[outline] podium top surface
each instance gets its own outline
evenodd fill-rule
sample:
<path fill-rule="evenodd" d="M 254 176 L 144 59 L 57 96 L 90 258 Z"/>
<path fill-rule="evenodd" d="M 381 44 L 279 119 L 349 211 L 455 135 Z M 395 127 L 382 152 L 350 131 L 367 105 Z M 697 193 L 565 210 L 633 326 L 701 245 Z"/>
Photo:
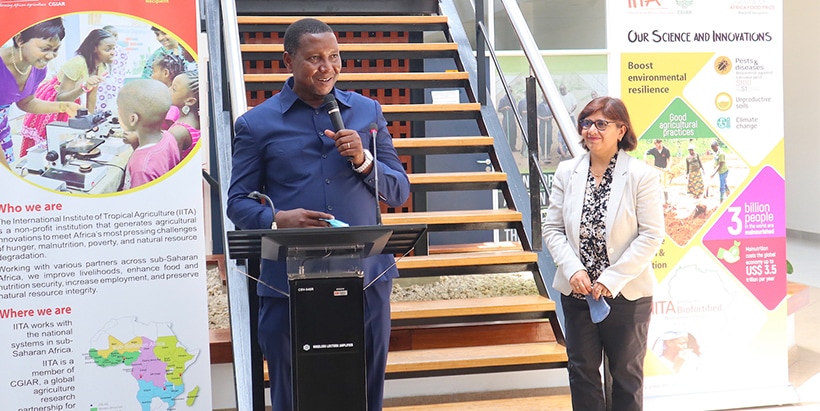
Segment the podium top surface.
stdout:
<path fill-rule="evenodd" d="M 411 225 L 393 225 L 311 228 L 245 230 L 227 231 L 227 237 L 229 258 L 236 259 L 260 259 L 262 252 L 262 237 L 272 238 L 284 246 L 289 246 L 308 243 L 331 246 L 345 244 L 350 244 L 363 236 L 366 240 L 369 234 L 377 235 L 379 232 L 390 235 L 381 252 L 383 254 L 403 254 L 413 248 L 427 228 L 426 224 L 415 224 Z"/>

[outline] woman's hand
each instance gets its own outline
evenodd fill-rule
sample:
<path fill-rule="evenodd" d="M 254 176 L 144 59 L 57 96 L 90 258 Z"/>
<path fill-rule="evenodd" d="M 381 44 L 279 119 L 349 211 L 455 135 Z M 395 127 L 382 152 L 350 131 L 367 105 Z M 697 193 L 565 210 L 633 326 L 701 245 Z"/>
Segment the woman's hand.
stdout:
<path fill-rule="evenodd" d="M 599 282 L 596 282 L 592 288 L 592 295 L 595 300 L 598 300 L 601 296 L 609 298 L 613 298 L 611 293 L 606 286 Z"/>
<path fill-rule="evenodd" d="M 592 284 L 587 271 L 585 270 L 579 270 L 571 277 L 569 282 L 572 287 L 572 291 L 583 295 L 589 294 L 593 289 Z"/>
<path fill-rule="evenodd" d="M 104 76 L 92 75 L 86 81 L 82 86 L 83 91 L 87 93 L 89 92 L 98 86 L 104 81 Z"/>
<path fill-rule="evenodd" d="M 73 117 L 77 115 L 78 110 L 83 107 L 72 101 L 68 102 L 59 102 L 59 111 L 65 113 L 69 114 L 69 117 Z"/>

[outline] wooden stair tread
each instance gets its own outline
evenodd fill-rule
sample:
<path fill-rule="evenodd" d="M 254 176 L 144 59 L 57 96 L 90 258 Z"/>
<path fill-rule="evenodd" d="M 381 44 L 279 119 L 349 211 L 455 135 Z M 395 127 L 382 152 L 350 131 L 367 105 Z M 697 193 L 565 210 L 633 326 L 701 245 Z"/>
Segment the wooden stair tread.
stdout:
<path fill-rule="evenodd" d="M 438 173 L 408 174 L 408 177 L 411 184 L 430 184 L 453 183 L 475 183 L 479 182 L 490 183 L 501 183 L 506 182 L 507 178 L 506 173 L 498 172 L 448 172 L 446 173 Z"/>
<path fill-rule="evenodd" d="M 457 51 L 457 43 L 451 43 L 433 42 L 431 43 L 339 43 L 339 50 L 342 52 L 387 52 L 410 51 Z M 281 43 L 253 43 L 251 44 L 240 44 L 240 50 L 244 53 L 282 53 L 285 46 Z"/>
<path fill-rule="evenodd" d="M 500 241 L 496 242 L 466 243 L 441 244 L 429 245 L 429 254 L 460 253 L 485 251 L 508 250 L 522 250 L 522 246 L 520 242 L 510 241 Z"/>
<path fill-rule="evenodd" d="M 261 24 L 270 25 L 288 25 L 300 19 L 308 17 L 320 20 L 331 26 L 339 24 L 383 25 L 412 24 L 445 24 L 449 21 L 446 16 L 438 15 L 409 16 L 405 15 L 385 16 L 331 16 L 314 15 L 310 16 L 237 16 L 237 21 L 239 25 Z"/>
<path fill-rule="evenodd" d="M 501 251 L 472 252 L 468 253 L 452 253 L 421 256 L 407 256 L 397 261 L 397 266 L 400 271 L 404 270 L 428 268 L 454 267 L 471 266 L 480 265 L 533 263 L 537 262 L 537 254 L 531 251 L 515 250 L 505 250 Z"/>
<path fill-rule="evenodd" d="M 538 295 L 531 295 L 527 296 L 510 296 L 481 298 L 423 301 L 391 302 L 391 320 L 398 320 L 426 318 L 439 318 L 455 316 L 464 316 L 553 311 L 555 310 L 555 303 L 546 297 Z"/>
<path fill-rule="evenodd" d="M 481 210 L 463 210 L 441 211 L 397 213 L 382 214 L 382 220 L 385 225 L 416 224 L 426 224 L 430 225 L 443 224 L 466 224 L 489 223 L 496 223 L 505 222 L 510 223 L 519 222 L 523 219 L 521 212 L 514 210 L 506 209 L 488 210 L 485 209 Z"/>
<path fill-rule="evenodd" d="M 566 348 L 556 342 L 538 342 L 534 343 L 492 345 L 465 347 L 394 351 L 388 352 L 386 374 L 433 371 L 437 371 L 461 369 L 502 367 L 522 365 L 563 363 L 567 361 Z M 269 376 L 267 362 L 263 363 L 264 380 L 268 382 Z"/>
<path fill-rule="evenodd" d="M 419 114 L 442 113 L 448 113 L 452 114 L 459 113 L 480 113 L 480 103 L 458 103 L 456 104 L 388 104 L 382 105 L 383 113 L 388 115 L 393 114 Z M 255 106 L 247 106 L 248 111 Z"/>
<path fill-rule="evenodd" d="M 492 137 L 486 136 L 471 136 L 467 137 L 429 137 L 407 138 L 394 138 L 393 143 L 399 155 L 422 155 L 445 154 L 468 153 L 489 153 L 494 151 L 494 141 Z"/>
<path fill-rule="evenodd" d="M 429 72 L 377 73 L 339 73 L 338 82 L 393 81 L 468 81 L 470 75 L 465 72 Z M 271 83 L 283 83 L 293 75 L 290 73 L 272 73 L 268 74 L 244 74 L 244 78 L 245 82 L 254 83 L 264 82 Z"/>
<path fill-rule="evenodd" d="M 457 104 L 392 104 L 382 105 L 383 111 L 385 113 L 391 114 L 396 113 L 422 113 L 445 112 L 464 112 L 469 111 L 480 112 L 480 103 L 459 103 Z"/>
<path fill-rule="evenodd" d="M 570 394 L 554 394 L 556 395 L 537 396 L 487 400 L 432 404 L 388 407 L 384 407 L 382 411 L 498 411 L 502 410 L 507 411 L 564 411 L 571 408 L 571 398 Z"/>
<path fill-rule="evenodd" d="M 556 342 L 542 342 L 540 343 L 510 344 L 501 345 L 412 350 L 389 352 L 386 373 L 414 372 L 448 370 L 487 367 L 500 367 L 518 365 L 567 362 L 566 349 Z"/>
<path fill-rule="evenodd" d="M 492 146 L 494 141 L 492 137 L 486 136 L 473 136 L 471 137 L 432 137 L 410 138 L 393 138 L 393 144 L 396 149 L 421 148 L 446 147 L 481 146 Z"/>

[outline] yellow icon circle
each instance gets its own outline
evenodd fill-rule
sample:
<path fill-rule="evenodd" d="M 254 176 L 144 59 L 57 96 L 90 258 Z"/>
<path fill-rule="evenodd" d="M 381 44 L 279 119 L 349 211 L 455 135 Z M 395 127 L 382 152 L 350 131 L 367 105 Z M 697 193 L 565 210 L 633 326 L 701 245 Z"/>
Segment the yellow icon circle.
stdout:
<path fill-rule="evenodd" d="M 715 59 L 714 67 L 717 73 L 724 75 L 730 72 L 732 68 L 732 64 L 731 59 L 725 56 L 720 56 Z"/>
<path fill-rule="evenodd" d="M 715 104 L 718 109 L 722 111 L 728 111 L 732 106 L 732 96 L 726 92 L 722 92 L 716 95 Z"/>

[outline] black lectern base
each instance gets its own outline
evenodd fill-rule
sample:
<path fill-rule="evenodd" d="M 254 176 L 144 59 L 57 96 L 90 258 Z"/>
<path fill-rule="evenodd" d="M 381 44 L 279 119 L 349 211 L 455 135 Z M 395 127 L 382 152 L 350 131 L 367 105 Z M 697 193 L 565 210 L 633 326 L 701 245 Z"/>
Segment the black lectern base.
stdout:
<path fill-rule="evenodd" d="M 289 281 L 291 293 L 290 299 L 292 340 L 294 411 L 367 411 L 365 367 L 363 280 L 358 277 L 324 278 L 294 279 Z"/>

